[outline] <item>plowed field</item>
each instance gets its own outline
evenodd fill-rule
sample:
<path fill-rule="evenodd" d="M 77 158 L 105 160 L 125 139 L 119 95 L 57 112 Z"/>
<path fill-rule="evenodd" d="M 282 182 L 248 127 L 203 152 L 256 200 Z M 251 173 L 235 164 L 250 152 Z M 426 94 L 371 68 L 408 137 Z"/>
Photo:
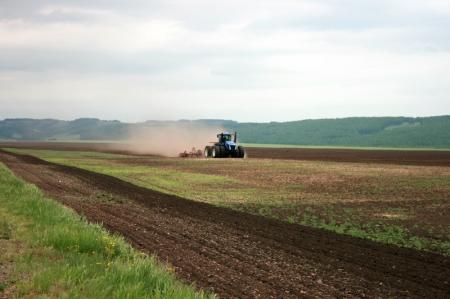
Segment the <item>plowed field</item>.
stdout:
<path fill-rule="evenodd" d="M 413 150 L 370 150 L 348 149 L 338 149 L 288 148 L 249 148 L 249 157 L 254 158 L 289 159 L 298 160 L 326 161 L 341 162 L 376 163 L 390 164 L 411 165 L 423 165 L 450 166 L 450 151 Z"/>
<path fill-rule="evenodd" d="M 46 194 L 72 208 L 93 222 L 101 222 L 110 230 L 121 234 L 134 246 L 146 252 L 154 254 L 161 260 L 167 262 L 181 279 L 194 283 L 200 288 L 212 290 L 224 298 L 238 297 L 285 298 L 311 297 L 318 298 L 355 297 L 394 297 L 441 298 L 450 296 L 450 259 L 439 255 L 375 243 L 371 241 L 339 235 L 324 231 L 221 208 L 146 189 L 109 176 L 67 166 L 46 162 L 35 157 L 8 153 L 0 151 L 0 161 L 6 164 L 17 175 L 41 188 Z"/>
<path fill-rule="evenodd" d="M 405 165 L 423 165 L 450 166 L 450 151 L 416 150 L 371 150 L 349 149 L 289 148 L 267 148 L 250 147 L 246 149 L 250 158 L 262 158 L 277 159 L 300 160 L 323 161 L 346 162 L 369 163 L 396 164 Z M 0 142 L 0 147 L 28 148 L 41 149 L 68 150 L 93 151 L 132 154 L 132 152 L 124 150 L 119 150 L 118 144 L 108 143 L 68 142 Z"/>

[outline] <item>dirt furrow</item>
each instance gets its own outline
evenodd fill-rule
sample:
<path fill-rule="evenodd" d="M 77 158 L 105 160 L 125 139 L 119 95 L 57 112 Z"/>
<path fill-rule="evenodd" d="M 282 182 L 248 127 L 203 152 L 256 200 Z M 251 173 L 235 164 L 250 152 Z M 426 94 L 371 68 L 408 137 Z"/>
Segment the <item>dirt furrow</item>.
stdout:
<path fill-rule="evenodd" d="M 175 229 L 167 229 L 167 226 L 158 226 L 156 222 L 164 222 L 164 214 L 161 220 L 150 219 L 141 217 L 143 211 L 132 211 L 125 215 L 118 210 L 107 206 L 101 206 L 100 210 L 108 209 L 107 214 L 111 215 L 117 219 L 121 219 L 125 227 L 131 223 L 139 223 L 139 230 L 130 230 L 128 236 L 132 238 L 132 242 L 140 241 L 138 243 L 142 248 L 142 244 L 154 244 L 155 240 L 164 239 L 163 243 L 171 242 L 173 249 L 182 246 L 184 251 L 189 250 L 191 251 L 189 255 L 198 255 L 200 259 L 221 268 L 221 276 L 228 276 L 226 274 L 239 273 L 239 282 L 257 289 L 265 288 L 271 289 L 271 282 L 266 279 L 270 272 L 279 273 L 283 273 L 283 276 L 296 278 L 295 281 L 283 281 L 283 289 L 288 290 L 297 290 L 302 284 L 306 290 L 308 285 L 314 284 L 313 280 L 301 281 L 296 272 L 290 271 L 289 263 L 282 260 L 270 261 L 276 257 L 263 257 L 264 262 L 263 264 L 257 261 L 250 263 L 248 256 L 254 256 L 253 252 L 243 252 L 237 247 L 233 248 L 227 247 L 220 243 L 220 238 L 211 238 L 211 232 L 204 232 L 197 229 L 197 235 L 208 235 L 209 238 L 194 239 L 189 228 L 180 221 Z M 217 236 L 225 236 L 218 231 L 214 227 L 206 227 L 218 233 Z M 330 291 L 335 288 L 326 285 L 322 286 Z M 178 268 L 178 264 L 176 260 L 171 262 L 174 266 Z M 149 213 L 155 215 L 155 211 L 144 211 L 144 214 Z M 302 295 L 293 291 L 290 295 L 297 296 Z M 307 264 L 307 260 L 303 260 L 299 265 Z M 206 273 L 207 276 L 214 276 L 210 273 Z M 121 226 L 114 230 L 122 230 Z M 161 231 L 157 227 L 162 227 Z"/>
<path fill-rule="evenodd" d="M 219 257 L 215 255 L 213 248 L 195 246 L 187 240 L 180 240 L 177 234 L 156 230 L 152 227 L 148 227 L 147 219 L 141 219 L 128 215 L 125 217 L 119 213 L 115 206 L 96 206 L 95 209 L 80 208 L 80 207 L 74 209 L 80 209 L 86 217 L 97 222 L 107 217 L 110 219 L 104 225 L 112 230 L 123 234 L 127 240 L 137 247 L 147 252 L 153 252 L 157 251 L 160 259 L 168 263 L 176 269 L 180 269 L 180 260 L 182 263 L 183 270 L 190 269 L 191 276 L 185 278 L 182 271 L 179 274 L 188 281 L 201 282 L 197 286 L 207 289 L 218 292 L 226 290 L 226 286 L 231 287 L 228 277 L 234 278 L 236 272 L 236 268 L 232 268 L 233 262 L 231 261 L 227 267 L 227 261 L 221 261 Z M 252 276 L 244 276 L 240 278 L 239 283 L 257 289 L 261 289 L 265 288 L 263 283 L 253 280 Z M 220 267 L 220 276 L 209 271 L 210 267 Z M 183 251 L 190 259 L 185 261 L 185 256 L 173 255 L 176 251 Z M 203 282 L 205 277 L 216 282 L 212 286 Z M 242 293 L 236 292 L 232 290 L 227 291 L 231 291 L 233 296 L 242 296 Z M 137 225 L 130 225 L 131 223 L 139 225 L 139 229 L 131 228 Z M 195 262 L 202 259 L 202 265 Z M 100 218 L 97 209 L 102 212 Z M 220 289 L 217 288 L 216 284 L 220 284 Z M 250 296 L 250 291 L 245 294 Z"/>

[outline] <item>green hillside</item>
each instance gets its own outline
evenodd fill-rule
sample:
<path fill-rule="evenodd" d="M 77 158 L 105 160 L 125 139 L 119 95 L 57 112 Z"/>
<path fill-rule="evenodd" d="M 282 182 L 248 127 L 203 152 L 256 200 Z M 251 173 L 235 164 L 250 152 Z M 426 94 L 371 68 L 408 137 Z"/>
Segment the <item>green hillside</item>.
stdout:
<path fill-rule="evenodd" d="M 65 121 L 50 119 L 7 119 L 0 122 L 0 139 L 29 140 L 118 140 L 126 138 L 128 132 L 136 128 L 151 127 L 177 126 L 194 128 L 200 126 L 222 127 L 231 131 L 238 130 L 240 141 L 247 143 L 270 144 L 284 144 L 318 146 L 390 147 L 433 148 L 450 148 L 450 115 L 442 116 L 413 118 L 407 117 L 359 117 L 336 119 L 305 120 L 290 122 L 248 123 L 241 123 L 229 120 L 216 119 L 168 121 L 149 121 L 141 123 L 126 123 L 87 118 L 70 121 Z"/>
<path fill-rule="evenodd" d="M 411 118 L 401 117 L 384 117 L 370 118 L 366 117 L 335 119 L 308 120 L 292 122 L 274 123 L 243 123 L 232 127 L 240 133 L 241 140 L 250 143 L 285 144 L 327 146 L 347 146 L 370 147 L 427 147 L 450 148 L 450 116 L 439 116 L 437 117 Z"/>

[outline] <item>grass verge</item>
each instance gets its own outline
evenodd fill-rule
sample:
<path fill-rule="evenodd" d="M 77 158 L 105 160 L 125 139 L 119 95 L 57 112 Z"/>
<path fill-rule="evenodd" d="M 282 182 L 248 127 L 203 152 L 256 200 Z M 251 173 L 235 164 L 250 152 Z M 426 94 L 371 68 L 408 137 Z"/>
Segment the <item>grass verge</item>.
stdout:
<path fill-rule="evenodd" d="M 2 253 L 0 260 L 0 273 L 8 273 L 0 277 L 0 292 L 16 297 L 51 298 L 212 298 L 212 295 L 194 291 L 193 287 L 187 286 L 176 280 L 170 269 L 157 262 L 153 257 L 137 252 L 120 237 L 111 235 L 99 225 L 90 224 L 71 210 L 50 199 L 45 198 L 39 189 L 16 178 L 4 165 L 0 163 L 0 249 Z"/>

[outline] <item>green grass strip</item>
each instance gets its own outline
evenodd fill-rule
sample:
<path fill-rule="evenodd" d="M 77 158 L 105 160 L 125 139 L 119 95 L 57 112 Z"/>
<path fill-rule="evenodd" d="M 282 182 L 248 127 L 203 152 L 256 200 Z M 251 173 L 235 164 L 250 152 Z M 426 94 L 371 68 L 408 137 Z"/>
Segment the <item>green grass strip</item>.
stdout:
<path fill-rule="evenodd" d="M 20 297 L 47 298 L 195 298 L 214 298 L 213 295 L 198 292 L 191 286 L 187 286 L 176 280 L 169 268 L 157 262 L 155 258 L 136 251 L 119 236 L 111 235 L 99 225 L 90 224 L 71 210 L 56 202 L 45 197 L 39 189 L 16 178 L 4 165 L 0 163 L 0 232 L 3 249 L 8 248 L 8 241 L 22 245 L 2 254 L 12 256 L 13 268 L 7 281 L 1 283 L 0 293 L 15 284 L 15 296 Z"/>

